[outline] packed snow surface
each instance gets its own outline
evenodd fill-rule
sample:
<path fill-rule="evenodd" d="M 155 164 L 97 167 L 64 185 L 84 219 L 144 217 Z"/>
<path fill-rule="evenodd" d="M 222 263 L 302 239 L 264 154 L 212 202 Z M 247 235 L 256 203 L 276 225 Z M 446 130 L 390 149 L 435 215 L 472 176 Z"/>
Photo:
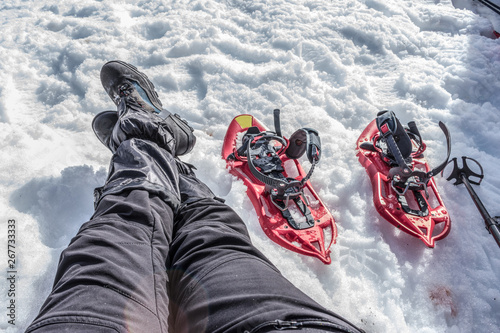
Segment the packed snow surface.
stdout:
<path fill-rule="evenodd" d="M 90 122 L 98 112 L 115 108 L 99 81 L 99 70 L 106 61 L 120 59 L 136 65 L 154 81 L 165 108 L 181 115 L 194 127 L 198 142 L 193 152 L 181 159 L 197 166 L 197 175 L 242 216 L 254 242 L 293 283 L 324 306 L 345 317 L 368 332 L 477 332 L 498 332 L 500 325 L 500 251 L 464 187 L 455 186 L 438 176 L 435 181 L 452 219 L 451 234 L 432 249 L 384 221 L 374 209 L 369 178 L 355 156 L 356 139 L 379 110 L 392 109 L 404 124 L 415 119 L 427 146 L 427 159 L 435 167 L 445 158 L 446 146 L 437 122 L 444 121 L 452 134 L 452 156 L 469 156 L 481 162 L 486 178 L 475 190 L 492 215 L 500 215 L 500 41 L 492 38 L 497 19 L 492 12 L 473 1 L 381 0 L 301 1 L 297 0 L 97 1 L 85 0 L 47 1 L 4 0 L 0 5 L 0 185 L 0 268 L 6 282 L 8 267 L 7 220 L 16 220 L 16 326 L 8 324 L 8 283 L 1 283 L 0 331 L 17 332 L 29 326 L 51 288 L 59 255 L 93 211 L 93 188 L 104 183 L 111 154 L 94 136 Z M 228 174 L 220 154 L 227 126 L 236 115 L 248 112 L 272 129 L 272 109 L 282 109 L 282 129 L 286 136 L 302 126 L 319 130 L 323 146 L 323 157 L 310 180 L 338 222 L 338 242 L 332 246 L 332 265 L 281 248 L 264 236 L 242 182 Z"/>

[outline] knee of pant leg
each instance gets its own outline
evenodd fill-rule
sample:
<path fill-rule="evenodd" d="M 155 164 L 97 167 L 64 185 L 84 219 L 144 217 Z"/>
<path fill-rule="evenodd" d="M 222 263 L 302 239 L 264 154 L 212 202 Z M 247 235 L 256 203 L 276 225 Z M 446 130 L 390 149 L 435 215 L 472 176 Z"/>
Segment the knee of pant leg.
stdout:
<path fill-rule="evenodd" d="M 171 246 L 171 252 L 181 256 L 185 254 L 200 256 L 218 257 L 224 255 L 224 253 L 236 253 L 241 252 L 243 253 L 256 251 L 246 231 L 237 230 L 219 221 L 199 221 L 190 224 L 176 231 Z"/>
<path fill-rule="evenodd" d="M 167 203 L 175 210 L 180 203 L 179 179 L 176 162 L 171 154 L 154 143 L 149 141 L 134 138 L 121 143 L 113 157 L 111 162 L 109 175 L 104 187 L 99 189 L 94 193 L 97 198 L 96 208 L 104 197 L 111 194 L 114 195 L 124 194 L 125 197 L 128 192 L 136 190 L 144 190 L 151 194 L 159 197 Z"/>
<path fill-rule="evenodd" d="M 193 228 L 193 224 L 200 226 L 208 223 L 212 225 L 221 224 L 244 236 L 249 237 L 248 231 L 245 224 L 235 211 L 227 205 L 223 203 L 215 198 L 204 198 L 181 206 L 178 212 L 177 218 L 173 225 L 177 232 L 185 228 Z"/>

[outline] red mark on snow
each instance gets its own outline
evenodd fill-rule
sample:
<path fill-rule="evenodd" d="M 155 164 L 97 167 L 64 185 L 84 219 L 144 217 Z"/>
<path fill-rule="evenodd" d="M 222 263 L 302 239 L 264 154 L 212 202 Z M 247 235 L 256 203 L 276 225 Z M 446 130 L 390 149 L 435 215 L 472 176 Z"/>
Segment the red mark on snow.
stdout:
<path fill-rule="evenodd" d="M 443 308 L 449 311 L 452 317 L 456 317 L 458 312 L 455 304 L 453 300 L 453 295 L 449 288 L 442 286 L 438 286 L 429 292 L 429 297 L 434 305 L 434 306 Z"/>

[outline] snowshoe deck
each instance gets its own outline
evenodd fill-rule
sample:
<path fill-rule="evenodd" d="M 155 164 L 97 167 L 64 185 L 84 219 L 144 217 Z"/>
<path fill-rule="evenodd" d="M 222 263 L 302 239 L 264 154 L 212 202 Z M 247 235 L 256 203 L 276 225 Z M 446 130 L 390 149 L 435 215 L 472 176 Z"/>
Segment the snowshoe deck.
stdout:
<path fill-rule="evenodd" d="M 421 240 L 429 247 L 435 247 L 435 241 L 442 239 L 447 236 L 450 230 L 450 217 L 437 190 L 433 175 L 441 171 L 446 164 L 449 157 L 450 143 L 449 135 L 445 125 L 440 122 L 440 126 L 445 134 L 448 142 L 448 157 L 442 165 L 432 171 L 423 155 L 426 146 L 422 141 L 414 123 L 409 124 L 410 128 L 404 128 L 395 117 L 392 112 L 395 130 L 392 134 L 385 136 L 384 131 L 388 130 L 384 123 L 378 118 L 372 121 L 361 134 L 357 141 L 357 155 L 361 164 L 365 167 L 370 178 L 373 190 L 373 200 L 378 213 L 385 219 L 399 229 Z M 380 117 L 388 117 L 387 114 Z"/>
<path fill-rule="evenodd" d="M 268 131 L 257 119 L 250 115 L 245 114 L 235 117 L 229 126 L 225 137 L 222 152 L 222 158 L 226 161 L 229 172 L 242 180 L 247 187 L 247 193 L 257 213 L 261 227 L 268 237 L 276 243 L 288 249 L 304 255 L 315 257 L 327 264 L 331 264 L 330 247 L 336 241 L 337 231 L 334 219 L 312 187 L 308 179 L 312 171 L 306 174 L 297 159 L 304 151 L 297 153 L 297 150 L 289 149 L 289 141 L 282 137 L 279 129 L 274 133 Z M 304 181 L 301 190 L 297 191 L 297 187 L 283 184 L 296 184 Z M 243 137 L 248 133 L 254 133 L 250 143 Z M 265 146 L 266 142 L 272 147 L 271 152 Z M 298 131 L 291 137 L 301 137 L 297 136 Z M 278 191 L 285 195 L 280 197 Z"/>

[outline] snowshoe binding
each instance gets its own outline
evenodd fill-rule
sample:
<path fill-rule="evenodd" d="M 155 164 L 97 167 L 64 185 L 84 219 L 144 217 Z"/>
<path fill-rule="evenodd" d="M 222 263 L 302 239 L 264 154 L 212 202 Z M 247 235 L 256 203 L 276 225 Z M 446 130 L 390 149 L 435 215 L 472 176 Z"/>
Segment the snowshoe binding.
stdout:
<path fill-rule="evenodd" d="M 246 114 L 235 117 L 229 127 L 224 140 L 222 154 L 230 173 L 242 180 L 247 187 L 247 193 L 257 213 L 262 229 L 271 240 L 288 249 L 304 255 L 316 257 L 326 264 L 331 264 L 330 247 L 336 241 L 337 231 L 334 219 L 310 184 L 309 179 L 321 156 L 321 146 L 319 136 L 315 130 L 304 128 L 297 131 L 288 139 L 281 135 L 279 116 L 279 110 L 274 110 L 275 132 L 268 131 L 255 117 Z M 312 166 L 308 173 L 305 173 L 298 160 L 305 153 Z"/>
<path fill-rule="evenodd" d="M 381 111 L 362 133 L 357 142 L 358 157 L 360 162 L 366 169 L 371 181 L 373 189 L 373 198 L 376 209 L 383 218 L 401 230 L 421 240 L 429 247 L 434 247 L 436 240 L 442 239 L 447 236 L 450 230 L 450 218 L 439 194 L 433 177 L 444 169 L 448 162 L 451 146 L 451 139 L 447 128 L 442 122 L 438 123 L 446 138 L 448 151 L 446 160 L 436 168 L 431 170 L 423 154 L 426 148 L 415 122 L 408 123 L 408 128 L 403 126 L 392 111 Z"/>

